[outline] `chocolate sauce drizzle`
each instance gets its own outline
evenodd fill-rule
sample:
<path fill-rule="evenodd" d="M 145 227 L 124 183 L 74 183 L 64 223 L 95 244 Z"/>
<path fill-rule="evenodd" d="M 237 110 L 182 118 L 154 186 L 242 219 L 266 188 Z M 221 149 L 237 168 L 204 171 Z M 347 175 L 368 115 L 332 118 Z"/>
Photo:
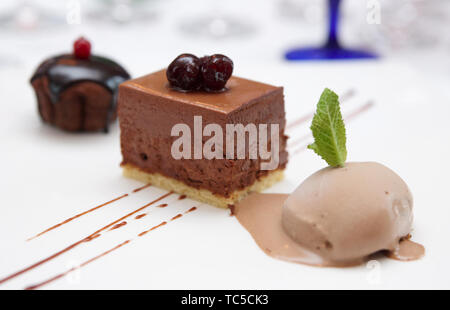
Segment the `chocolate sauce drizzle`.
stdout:
<path fill-rule="evenodd" d="M 48 77 L 49 85 L 50 98 L 53 104 L 57 103 L 61 92 L 74 84 L 87 81 L 95 83 L 110 91 L 113 97 L 110 107 L 106 124 L 108 124 L 116 107 L 116 101 L 118 85 L 131 78 L 126 70 L 117 63 L 104 57 L 92 55 L 89 59 L 77 59 L 71 54 L 64 54 L 53 57 L 43 62 L 37 69 L 31 79 L 31 82 L 40 77 L 44 76 Z"/>
<path fill-rule="evenodd" d="M 122 222 L 115 225 L 109 229 L 110 231 L 113 230 L 120 228 L 123 226 L 127 225 L 127 222 L 125 221 Z"/>
<path fill-rule="evenodd" d="M 374 106 L 374 102 L 372 101 L 368 101 L 368 102 L 360 106 L 353 111 L 344 117 L 344 121 L 348 122 L 354 119 Z M 308 145 L 312 142 L 309 142 L 299 147 L 291 152 L 291 158 L 306 150 L 307 150 Z M 294 146 L 298 144 L 302 141 L 306 140 L 311 137 L 311 134 L 307 134 L 294 141 L 289 145 L 289 149 L 293 148 Z M 297 120 L 297 124 L 294 124 L 295 126 L 299 124 Z M 305 117 L 305 120 L 310 119 Z"/>
<path fill-rule="evenodd" d="M 57 280 L 76 270 L 85 266 L 114 251 L 115 251 L 125 245 L 130 243 L 136 239 L 129 239 L 102 253 L 86 261 L 75 267 L 73 267 L 64 272 L 58 274 L 48 279 L 37 284 L 31 285 L 25 288 L 27 290 L 34 290 Z M 170 222 L 198 209 L 194 206 L 189 209 L 182 214 L 178 214 L 169 221 L 164 221 L 157 225 L 152 227 L 149 229 L 144 231 L 137 235 L 137 237 L 142 237 L 148 233 L 154 230 L 166 225 Z"/>
<path fill-rule="evenodd" d="M 32 237 L 28 238 L 27 241 L 29 241 L 62 226 L 70 222 L 96 210 L 106 206 L 119 200 L 129 196 L 130 194 L 127 193 L 108 201 L 88 210 L 71 217 L 48 228 Z M 151 184 L 147 184 L 143 186 L 132 190 L 132 193 L 136 193 L 142 190 L 151 186 Z M 159 208 L 162 205 L 158 205 Z M 164 205 L 167 206 L 167 204 Z"/>
<path fill-rule="evenodd" d="M 288 123 L 285 130 L 289 130 L 300 125 L 313 118 L 314 115 L 314 111 L 311 111 L 311 112 L 300 117 Z M 340 102 L 341 104 L 349 99 L 354 96 L 356 91 L 354 89 L 350 89 L 343 93 L 340 97 Z"/>
<path fill-rule="evenodd" d="M 50 261 L 71 250 L 83 243 L 88 242 L 100 236 L 102 232 L 108 229 L 141 211 L 173 194 L 173 192 L 168 192 L 152 201 L 137 209 L 131 212 L 112 222 L 101 228 L 82 239 L 49 256 L 10 275 L 4 278 L 0 278 L 0 285 L 25 273 L 36 268 L 37 267 Z"/>

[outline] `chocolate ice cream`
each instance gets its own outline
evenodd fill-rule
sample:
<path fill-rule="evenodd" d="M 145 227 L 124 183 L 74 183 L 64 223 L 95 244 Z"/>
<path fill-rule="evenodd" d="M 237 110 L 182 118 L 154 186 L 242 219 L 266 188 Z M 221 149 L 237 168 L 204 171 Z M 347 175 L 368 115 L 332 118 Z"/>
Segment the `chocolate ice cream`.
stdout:
<path fill-rule="evenodd" d="M 235 210 L 238 220 L 252 235 L 260 247 L 269 255 L 281 259 L 304 264 L 324 266 L 346 266 L 362 263 L 370 254 L 385 250 L 389 257 L 401 260 L 411 260 L 420 258 L 424 253 L 424 247 L 409 240 L 413 216 L 412 210 L 413 200 L 407 185 L 397 174 L 382 164 L 371 162 L 363 163 L 347 163 L 341 168 L 328 167 L 318 171 L 306 179 L 291 195 L 275 194 L 252 194 L 236 206 Z"/>

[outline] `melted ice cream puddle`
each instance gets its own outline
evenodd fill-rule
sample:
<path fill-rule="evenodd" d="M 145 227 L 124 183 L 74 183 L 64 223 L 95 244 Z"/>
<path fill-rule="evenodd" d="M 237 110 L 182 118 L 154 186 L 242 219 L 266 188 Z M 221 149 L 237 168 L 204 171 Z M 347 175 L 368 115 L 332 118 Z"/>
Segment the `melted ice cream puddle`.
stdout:
<path fill-rule="evenodd" d="M 412 196 L 405 182 L 389 168 L 377 163 L 368 162 L 366 163 L 348 163 L 342 168 L 325 168 L 315 173 L 305 180 L 291 195 L 277 194 L 252 194 L 235 206 L 235 214 L 240 223 L 248 230 L 263 251 L 276 258 L 293 262 L 319 266 L 348 266 L 362 263 L 369 255 L 382 250 L 388 251 L 388 256 L 400 260 L 413 260 L 422 257 L 424 253 L 423 247 L 407 239 L 411 230 L 412 220 Z"/>

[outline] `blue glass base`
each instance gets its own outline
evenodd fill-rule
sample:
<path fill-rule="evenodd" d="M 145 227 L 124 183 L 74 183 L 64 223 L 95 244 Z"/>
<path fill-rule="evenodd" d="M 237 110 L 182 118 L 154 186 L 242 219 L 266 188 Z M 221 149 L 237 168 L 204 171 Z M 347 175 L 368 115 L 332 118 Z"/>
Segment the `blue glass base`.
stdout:
<path fill-rule="evenodd" d="M 377 55 L 372 53 L 359 50 L 346 49 L 338 47 L 323 47 L 321 48 L 306 48 L 294 49 L 289 51 L 285 54 L 285 58 L 291 61 L 326 60 L 345 60 L 368 59 L 374 59 L 378 57 Z"/>

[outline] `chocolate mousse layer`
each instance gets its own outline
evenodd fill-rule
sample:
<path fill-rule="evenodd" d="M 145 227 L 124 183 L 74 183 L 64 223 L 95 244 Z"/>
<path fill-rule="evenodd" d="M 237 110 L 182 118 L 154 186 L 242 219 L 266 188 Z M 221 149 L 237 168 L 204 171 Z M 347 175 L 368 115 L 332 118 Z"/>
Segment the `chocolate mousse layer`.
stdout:
<path fill-rule="evenodd" d="M 48 59 L 41 64 L 31 78 L 31 83 L 36 92 L 38 103 L 39 113 L 44 121 L 68 131 L 85 131 L 107 130 L 108 124 L 116 119 L 116 96 L 118 85 L 130 78 L 129 74 L 118 64 L 107 58 L 92 55 L 87 59 L 79 59 L 70 54 L 65 54 Z"/>
<path fill-rule="evenodd" d="M 169 87 L 164 69 L 152 74 L 122 83 L 119 88 L 118 110 L 121 132 L 121 144 L 123 159 L 122 165 L 132 165 L 147 173 L 158 173 L 182 182 L 195 188 L 208 190 L 217 195 L 228 197 L 235 191 L 247 188 L 272 170 L 261 170 L 261 158 L 251 159 L 247 155 L 245 159 L 173 159 L 171 152 L 172 143 L 179 137 L 171 136 L 173 126 L 180 123 L 188 125 L 193 136 L 194 132 L 194 116 L 201 116 L 203 128 L 209 124 L 219 124 L 225 136 L 227 124 L 241 124 L 245 126 L 252 123 L 258 127 L 259 124 L 279 124 L 279 162 L 277 170 L 285 168 L 288 155 L 286 150 L 285 119 L 283 89 L 281 88 L 236 77 L 231 77 L 226 86 L 227 90 L 220 93 L 192 92 L 185 93 L 173 90 Z M 212 137 L 204 136 L 202 140 L 203 144 Z M 194 149 L 193 138 L 191 148 Z"/>

